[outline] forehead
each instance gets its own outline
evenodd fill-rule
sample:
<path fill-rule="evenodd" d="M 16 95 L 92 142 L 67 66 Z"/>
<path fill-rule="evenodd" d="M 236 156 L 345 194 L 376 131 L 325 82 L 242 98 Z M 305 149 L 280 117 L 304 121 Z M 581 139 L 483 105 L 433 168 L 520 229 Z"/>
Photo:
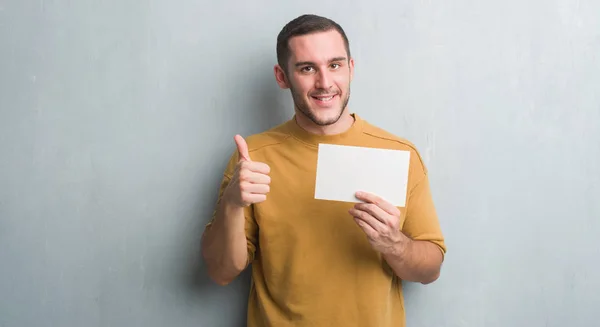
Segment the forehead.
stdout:
<path fill-rule="evenodd" d="M 337 57 L 346 57 L 347 55 L 344 40 L 340 33 L 335 30 L 331 30 L 326 32 L 320 32 L 294 37 L 289 40 L 289 47 L 291 51 L 291 62 L 309 61 L 314 62 L 327 62 L 329 59 Z"/>

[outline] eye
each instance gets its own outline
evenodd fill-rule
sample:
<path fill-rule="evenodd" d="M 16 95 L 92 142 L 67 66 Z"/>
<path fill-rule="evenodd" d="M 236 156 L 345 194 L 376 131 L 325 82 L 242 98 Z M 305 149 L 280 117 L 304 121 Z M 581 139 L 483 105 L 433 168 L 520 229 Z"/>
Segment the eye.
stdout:
<path fill-rule="evenodd" d="M 340 68 L 341 65 L 337 63 L 333 63 L 332 65 L 331 63 L 331 68 L 336 69 Z"/>
<path fill-rule="evenodd" d="M 302 68 L 301 67 L 301 71 L 304 73 L 308 73 L 314 70 L 313 67 L 309 66 L 306 66 Z"/>

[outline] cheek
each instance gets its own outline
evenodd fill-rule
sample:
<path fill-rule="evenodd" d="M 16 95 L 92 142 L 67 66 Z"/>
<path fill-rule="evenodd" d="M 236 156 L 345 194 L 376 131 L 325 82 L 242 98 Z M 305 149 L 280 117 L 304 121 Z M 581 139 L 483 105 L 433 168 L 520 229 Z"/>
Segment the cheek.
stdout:
<path fill-rule="evenodd" d="M 291 91 L 293 92 L 294 96 L 299 97 L 305 96 L 306 94 L 301 86 L 296 83 L 294 83 L 290 85 Z"/>
<path fill-rule="evenodd" d="M 296 92 L 301 94 L 307 96 L 313 88 L 315 84 L 314 80 L 309 76 L 293 76 L 291 81 L 290 82 Z"/>
<path fill-rule="evenodd" d="M 347 90 L 349 87 L 351 81 L 350 76 L 344 76 L 336 79 L 336 84 L 339 88 L 343 90 Z"/>

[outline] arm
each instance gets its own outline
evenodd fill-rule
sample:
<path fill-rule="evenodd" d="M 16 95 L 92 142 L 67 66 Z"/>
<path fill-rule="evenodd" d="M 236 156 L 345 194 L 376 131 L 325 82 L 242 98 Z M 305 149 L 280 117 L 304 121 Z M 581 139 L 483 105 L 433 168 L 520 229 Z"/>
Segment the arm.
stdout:
<path fill-rule="evenodd" d="M 383 254 L 384 259 L 396 274 L 399 277 L 404 280 L 428 284 L 434 282 L 440 276 L 440 272 L 443 259 L 442 253 L 437 245 L 428 241 L 416 241 L 404 236 L 405 241 L 397 244 L 390 253 Z"/>
<path fill-rule="evenodd" d="M 364 232 L 374 248 L 381 253 L 383 257 L 398 277 L 404 280 L 419 282 L 425 284 L 431 283 L 438 279 L 446 249 L 430 192 L 427 175 L 424 175 L 410 193 L 407 205 L 406 219 L 401 227 L 400 210 L 382 199 L 371 194 L 357 193 L 357 198 L 365 202 L 356 204 L 350 212 Z"/>
<path fill-rule="evenodd" d="M 248 262 L 248 253 L 245 229 L 245 224 L 244 209 L 232 205 L 225 200 L 219 202 L 215 214 L 215 218 L 212 223 L 207 226 L 202 238 L 202 255 L 207 266 L 208 274 L 210 278 L 220 285 L 226 285 L 236 278 L 245 268 Z"/>
<path fill-rule="evenodd" d="M 221 285 L 226 285 L 235 279 L 250 263 L 256 249 L 256 242 L 257 226 L 252 216 L 252 204 L 259 203 L 266 200 L 266 195 L 269 191 L 270 177 L 268 176 L 270 169 L 268 165 L 264 163 L 251 161 L 246 141 L 238 134 L 235 138 L 238 150 L 231 158 L 226 172 L 221 184 L 217 206 L 211 222 L 207 225 L 202 238 L 202 255 L 207 266 L 209 277 Z"/>

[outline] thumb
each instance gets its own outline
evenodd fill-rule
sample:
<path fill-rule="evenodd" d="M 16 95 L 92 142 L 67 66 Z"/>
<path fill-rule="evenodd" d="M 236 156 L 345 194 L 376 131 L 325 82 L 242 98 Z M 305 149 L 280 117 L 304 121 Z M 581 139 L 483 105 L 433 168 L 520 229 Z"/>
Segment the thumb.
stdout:
<path fill-rule="evenodd" d="M 237 134 L 234 138 L 238 150 L 239 156 L 239 160 L 251 161 L 248 151 L 248 147 L 246 142 L 242 136 L 238 135 Z"/>

